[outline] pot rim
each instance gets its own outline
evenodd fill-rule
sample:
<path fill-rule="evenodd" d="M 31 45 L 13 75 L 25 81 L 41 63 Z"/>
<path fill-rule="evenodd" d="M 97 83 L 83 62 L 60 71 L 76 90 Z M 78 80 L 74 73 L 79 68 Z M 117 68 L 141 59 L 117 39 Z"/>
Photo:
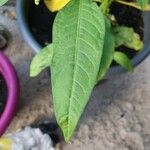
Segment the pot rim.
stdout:
<path fill-rule="evenodd" d="M 17 20 L 19 27 L 20 30 L 24 39 L 28 44 L 34 51 L 34 52 L 38 53 L 42 47 L 40 45 L 35 39 L 31 32 L 30 31 L 29 27 L 28 26 L 27 22 L 24 16 L 25 16 L 24 7 L 22 6 L 25 6 L 21 4 L 23 4 L 23 0 L 19 0 L 15 3 L 18 3 L 16 4 Z"/>
<path fill-rule="evenodd" d="M 41 49 L 42 48 L 38 42 L 36 41 L 34 37 L 31 33 L 26 21 L 25 17 L 24 0 L 18 0 L 17 2 L 16 9 L 18 21 L 19 28 L 21 32 L 23 37 L 28 44 L 34 51 L 34 52 L 38 53 Z M 142 62 L 150 53 L 150 41 L 144 48 L 142 51 L 135 55 L 135 57 L 131 60 L 134 66 L 136 66 Z M 127 70 L 118 65 L 119 66 L 113 66 L 109 69 L 108 73 L 107 73 L 105 78 L 110 78 L 112 76 L 126 72 L 127 72 Z"/>

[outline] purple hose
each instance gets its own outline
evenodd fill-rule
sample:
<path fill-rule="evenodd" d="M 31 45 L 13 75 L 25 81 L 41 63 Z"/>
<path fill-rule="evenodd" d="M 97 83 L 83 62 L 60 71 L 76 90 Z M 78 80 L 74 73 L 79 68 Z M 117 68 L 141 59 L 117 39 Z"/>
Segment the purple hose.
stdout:
<path fill-rule="evenodd" d="M 0 53 L 0 73 L 3 77 L 6 83 L 8 91 L 7 92 L 7 97 L 6 104 L 4 110 L 0 116 L 0 137 L 3 134 L 9 125 L 16 112 L 18 104 L 19 97 L 20 93 L 19 82 L 16 71 L 15 70 L 9 59 L 1 52 Z"/>

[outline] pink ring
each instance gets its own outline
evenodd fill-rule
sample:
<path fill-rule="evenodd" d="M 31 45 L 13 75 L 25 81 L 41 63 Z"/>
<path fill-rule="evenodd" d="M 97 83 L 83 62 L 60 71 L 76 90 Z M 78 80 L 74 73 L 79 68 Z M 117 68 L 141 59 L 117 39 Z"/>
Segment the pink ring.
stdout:
<path fill-rule="evenodd" d="M 0 136 L 4 133 L 12 120 L 16 112 L 18 105 L 20 93 L 19 81 L 17 75 L 17 74 L 14 67 L 8 58 L 1 52 L 0 53 L 0 73 L 3 77 L 6 83 L 8 91 L 7 96 L 6 104 L 4 110 L 0 116 Z"/>

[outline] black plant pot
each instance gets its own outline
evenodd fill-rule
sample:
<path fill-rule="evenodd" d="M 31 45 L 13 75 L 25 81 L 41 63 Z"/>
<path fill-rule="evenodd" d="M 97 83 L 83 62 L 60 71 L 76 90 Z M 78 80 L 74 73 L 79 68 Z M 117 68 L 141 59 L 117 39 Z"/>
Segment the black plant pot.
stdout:
<path fill-rule="evenodd" d="M 37 41 L 33 35 L 31 31 L 31 30 L 30 26 L 29 21 L 31 18 L 29 18 L 29 16 L 34 17 L 34 16 L 31 12 L 31 16 L 29 11 L 31 6 L 34 2 L 30 0 L 18 0 L 17 3 L 17 16 L 19 27 L 24 38 L 26 42 L 30 45 L 32 49 L 36 52 L 40 51 L 41 47 L 42 48 L 40 44 Z M 140 63 L 149 55 L 150 51 L 150 29 L 150 12 L 145 12 L 143 13 L 144 27 L 144 49 L 140 52 L 134 55 L 134 56 L 132 59 L 132 63 L 136 66 Z M 112 66 L 108 72 L 106 76 L 106 78 L 109 78 L 118 74 L 125 72 L 126 70 L 119 66 Z M 54 17 L 53 14 L 52 16 L 48 16 L 51 17 L 50 20 L 44 21 L 46 22 L 41 21 L 41 24 L 48 26 L 52 25 L 53 21 L 52 17 Z M 37 15 L 39 15 L 39 19 L 42 18 L 42 13 L 44 12 L 41 12 Z"/>

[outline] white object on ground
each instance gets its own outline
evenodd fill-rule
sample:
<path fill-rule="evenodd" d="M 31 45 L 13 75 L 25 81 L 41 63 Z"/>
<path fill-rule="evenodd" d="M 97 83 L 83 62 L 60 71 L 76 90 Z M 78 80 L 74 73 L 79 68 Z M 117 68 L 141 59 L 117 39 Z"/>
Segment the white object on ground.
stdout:
<path fill-rule="evenodd" d="M 12 141 L 12 149 L 9 150 L 54 150 L 54 148 L 52 144 L 52 142 L 49 136 L 50 135 L 44 134 L 42 133 L 40 129 L 36 128 L 27 127 L 25 128 L 19 132 L 11 134 L 9 134 L 5 137 L 11 139 Z"/>

